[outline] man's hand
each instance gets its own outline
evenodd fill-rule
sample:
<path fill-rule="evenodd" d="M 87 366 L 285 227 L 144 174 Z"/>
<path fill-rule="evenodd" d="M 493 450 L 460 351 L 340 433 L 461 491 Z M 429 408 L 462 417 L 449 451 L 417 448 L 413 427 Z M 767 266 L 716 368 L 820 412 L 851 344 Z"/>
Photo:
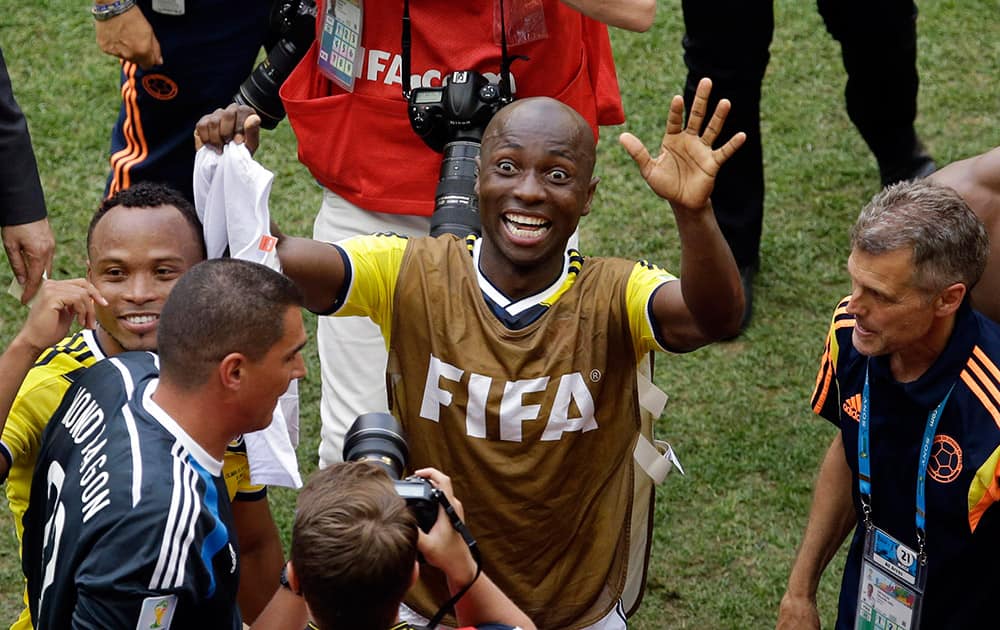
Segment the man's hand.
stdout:
<path fill-rule="evenodd" d="M 94 328 L 97 323 L 94 302 L 107 306 L 107 302 L 96 288 L 85 279 L 73 279 L 60 281 L 46 280 L 40 289 L 37 301 L 33 304 L 26 321 L 16 338 L 18 342 L 23 343 L 40 353 L 66 336 L 74 319 L 83 327 Z"/>
<path fill-rule="evenodd" d="M 55 241 L 48 220 L 43 219 L 20 225 L 5 226 L 0 229 L 5 250 L 12 270 L 18 283 L 25 288 L 21 298 L 22 303 L 26 304 L 33 298 L 41 283 L 43 272 L 50 272 L 55 246 Z"/>
<path fill-rule="evenodd" d="M 439 507 L 439 516 L 428 534 L 419 529 L 418 549 L 430 564 L 442 570 L 445 574 L 453 592 L 471 583 L 476 571 L 476 566 L 468 547 L 461 536 L 455 529 L 446 515 L 443 507 Z M 428 479 L 440 490 L 444 493 L 460 518 L 464 519 L 464 512 L 461 502 L 454 496 L 450 477 L 433 468 L 426 468 L 415 471 L 415 475 Z"/>
<path fill-rule="evenodd" d="M 804 597 L 792 597 L 787 591 L 780 602 L 779 614 L 776 626 L 776 630 L 820 630 L 820 622 L 815 601 Z"/>
<path fill-rule="evenodd" d="M 716 140 L 730 109 L 730 102 L 724 99 L 720 101 L 704 132 L 699 135 L 705 117 L 712 84 L 707 77 L 699 82 L 686 127 L 682 125 L 684 108 L 682 96 L 677 95 L 671 101 L 665 134 L 661 143 L 661 153 L 654 160 L 640 140 L 630 133 L 620 135 L 620 142 L 636 162 L 642 175 L 654 192 L 678 207 L 693 210 L 704 209 L 708 204 L 715 178 L 720 168 L 746 140 L 746 133 L 738 133 L 719 149 L 712 150 L 712 144 Z"/>
<path fill-rule="evenodd" d="M 137 5 L 122 14 L 103 21 L 96 21 L 96 38 L 99 48 L 105 53 L 137 64 L 144 69 L 163 64 L 163 60 L 160 45 L 149 23 Z"/>
<path fill-rule="evenodd" d="M 260 118 L 252 107 L 233 103 L 224 109 L 218 109 L 213 112 L 202 117 L 196 125 L 195 138 L 196 149 L 200 149 L 204 145 L 209 145 L 219 153 L 230 140 L 240 143 L 245 144 L 250 153 L 254 154 L 259 145 L 260 133 Z"/>

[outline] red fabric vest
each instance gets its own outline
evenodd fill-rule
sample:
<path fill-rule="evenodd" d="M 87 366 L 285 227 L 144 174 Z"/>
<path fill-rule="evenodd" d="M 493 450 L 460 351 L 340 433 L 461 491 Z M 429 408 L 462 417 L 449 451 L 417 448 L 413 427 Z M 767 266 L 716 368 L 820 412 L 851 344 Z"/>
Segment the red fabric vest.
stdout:
<path fill-rule="evenodd" d="M 360 74 L 356 79 L 353 93 L 345 92 L 317 69 L 318 44 L 314 44 L 279 91 L 299 144 L 299 158 L 321 184 L 362 208 L 373 211 L 428 216 L 431 212 L 442 157 L 427 147 L 410 127 L 401 85 L 401 30 L 402 0 L 365 1 Z M 597 125 L 622 124 L 624 117 L 607 27 L 554 0 L 543 0 L 547 38 L 509 48 L 509 54 L 530 57 L 512 64 L 516 96 L 552 96 L 576 109 L 591 125 L 597 138 Z M 411 74 L 421 76 L 421 86 L 440 86 L 442 77 L 453 71 L 471 69 L 483 73 L 499 73 L 501 50 L 493 38 L 493 0 L 468 0 L 463 2 L 419 1 L 411 2 Z M 319 0 L 319 16 L 323 15 L 325 2 Z"/>

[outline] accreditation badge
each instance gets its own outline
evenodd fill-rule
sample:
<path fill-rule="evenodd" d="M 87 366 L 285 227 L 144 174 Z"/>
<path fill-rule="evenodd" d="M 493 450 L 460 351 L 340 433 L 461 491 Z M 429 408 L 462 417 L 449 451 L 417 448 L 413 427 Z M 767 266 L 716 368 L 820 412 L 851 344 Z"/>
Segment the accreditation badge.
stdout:
<path fill-rule="evenodd" d="M 363 7 L 362 0 L 327 0 L 322 18 L 322 28 L 319 39 L 318 68 L 324 75 L 348 92 L 353 92 L 356 71 L 359 67 L 359 53 L 363 27 Z"/>
<path fill-rule="evenodd" d="M 856 613 L 855 630 L 910 630 L 918 627 L 926 576 L 926 566 L 920 562 L 918 553 L 876 527 L 870 527 L 866 533 Z"/>
<path fill-rule="evenodd" d="M 184 15 L 185 11 L 185 0 L 153 0 L 152 4 L 152 8 L 155 12 L 166 15 L 172 15 L 177 16 Z"/>

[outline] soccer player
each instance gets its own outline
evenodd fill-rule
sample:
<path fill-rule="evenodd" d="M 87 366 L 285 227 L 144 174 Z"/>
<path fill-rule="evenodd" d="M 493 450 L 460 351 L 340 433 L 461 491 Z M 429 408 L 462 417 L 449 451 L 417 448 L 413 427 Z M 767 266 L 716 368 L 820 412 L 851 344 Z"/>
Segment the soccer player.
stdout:
<path fill-rule="evenodd" d="M 648 526 L 629 520 L 634 501 L 633 491 L 633 453 L 641 426 L 636 366 L 652 350 L 689 351 L 736 332 L 743 312 L 743 295 L 738 270 L 712 213 L 709 198 L 717 170 L 744 141 L 741 133 L 715 150 L 711 149 L 730 107 L 724 100 L 710 117 L 706 105 L 712 84 L 703 81 L 685 127 L 682 97 L 673 98 L 659 157 L 652 158 L 637 138 L 625 133 L 621 139 L 650 187 L 672 206 L 681 242 L 681 279 L 647 263 L 607 258 L 588 258 L 566 247 L 596 190 L 594 137 L 584 118 L 565 105 L 548 98 L 518 100 L 495 115 L 483 137 L 478 186 L 483 238 L 362 236 L 331 245 L 279 235 L 278 251 L 284 272 L 303 288 L 307 306 L 317 312 L 368 316 L 381 326 L 390 357 L 387 376 L 393 411 L 407 431 L 412 468 L 435 466 L 452 474 L 457 495 L 476 498 L 467 508 L 470 526 L 482 549 L 487 573 L 542 628 L 624 628 L 628 567 L 645 567 L 646 553 L 629 554 L 630 529 Z M 425 617 L 449 594 L 443 578 L 427 570 L 405 601 Z M 211 124 L 198 124 L 223 136 L 245 131 L 248 146 L 257 146 L 252 120 L 235 107 Z"/>
<path fill-rule="evenodd" d="M 158 320 L 164 301 L 179 277 L 206 256 L 201 226 L 194 208 L 180 194 L 162 185 L 141 183 L 104 201 L 92 219 L 88 232 L 88 279 L 108 303 L 95 305 L 98 327 L 84 329 L 59 341 L 36 357 L 38 362 L 28 373 L 10 409 L 0 443 L 0 478 L 7 477 L 6 491 L 19 541 L 22 535 L 22 517 L 28 505 L 30 482 L 42 432 L 69 387 L 82 371 L 99 360 L 129 350 L 156 350 Z M 281 545 L 270 511 L 264 487 L 251 484 L 245 450 L 241 438 L 234 441 L 226 455 L 227 494 L 234 501 L 233 510 L 244 554 L 243 565 L 246 569 L 241 588 L 240 603 L 245 617 L 252 620 L 272 595 L 283 560 Z M 27 607 L 13 627 L 18 630 L 31 627 Z M 15 382 L 20 384 L 23 374 Z"/>
<path fill-rule="evenodd" d="M 306 340 L 300 309 L 301 294 L 288 279 L 261 265 L 231 258 L 199 263 L 179 279 L 159 314 L 158 354 L 129 351 L 96 364 L 82 374 L 70 388 L 45 431 L 30 492 L 33 499 L 24 517 L 23 561 L 33 622 L 40 628 L 96 627 L 105 628 L 242 628 L 236 598 L 241 559 L 223 473 L 223 458 L 229 443 L 240 434 L 267 427 L 275 404 L 292 379 L 306 374 L 301 352 Z"/>

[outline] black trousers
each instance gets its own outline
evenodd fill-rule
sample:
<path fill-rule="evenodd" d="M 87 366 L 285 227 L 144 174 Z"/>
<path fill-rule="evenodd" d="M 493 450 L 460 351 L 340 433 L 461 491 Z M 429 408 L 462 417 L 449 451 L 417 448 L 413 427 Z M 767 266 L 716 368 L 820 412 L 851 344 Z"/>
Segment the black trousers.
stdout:
<path fill-rule="evenodd" d="M 682 0 L 686 32 L 683 43 L 688 74 L 684 96 L 689 107 L 699 79 L 708 76 L 714 83 L 710 112 L 719 98 L 729 98 L 733 108 L 719 139 L 727 139 L 740 130 L 747 133 L 747 143 L 721 168 L 712 197 L 717 219 L 740 267 L 758 264 L 763 213 L 764 183 L 760 130 L 760 107 L 761 85 L 769 59 L 769 46 L 775 28 L 772 0 Z M 902 161 L 914 153 L 919 143 L 914 129 L 918 83 L 916 64 L 916 4 L 911 0 L 820 0 L 816 1 L 829 33 L 841 44 L 843 61 L 848 77 L 845 93 L 847 112 L 882 167 Z"/>

